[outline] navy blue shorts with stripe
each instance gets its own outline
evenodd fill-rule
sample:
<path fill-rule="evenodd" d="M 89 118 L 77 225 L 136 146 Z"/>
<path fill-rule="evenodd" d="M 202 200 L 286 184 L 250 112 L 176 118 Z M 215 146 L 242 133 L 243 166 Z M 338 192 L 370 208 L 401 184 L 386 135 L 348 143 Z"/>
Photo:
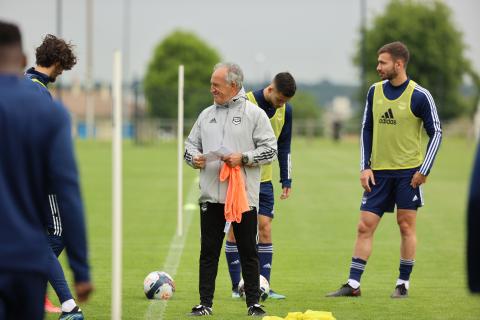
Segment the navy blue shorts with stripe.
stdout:
<path fill-rule="evenodd" d="M 265 182 L 261 182 L 260 186 L 259 201 L 259 207 L 258 214 L 266 216 L 273 218 L 274 216 L 274 190 L 271 181 L 267 181 Z"/>
<path fill-rule="evenodd" d="M 375 176 L 376 185 L 372 185 L 371 192 L 364 191 L 360 210 L 373 212 L 381 217 L 386 212 L 394 212 L 395 205 L 398 209 L 403 209 L 416 210 L 423 205 L 423 198 L 421 186 L 414 188 L 410 185 L 412 177 L 379 177 Z"/>

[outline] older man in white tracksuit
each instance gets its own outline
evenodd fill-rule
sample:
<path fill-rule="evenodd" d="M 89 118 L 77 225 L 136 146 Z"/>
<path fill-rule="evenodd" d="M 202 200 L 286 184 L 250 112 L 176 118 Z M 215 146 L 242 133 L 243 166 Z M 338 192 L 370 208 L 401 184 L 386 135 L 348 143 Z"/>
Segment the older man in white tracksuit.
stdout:
<path fill-rule="evenodd" d="M 247 314 L 253 316 L 261 316 L 266 314 L 259 304 L 259 264 L 256 246 L 257 222 L 257 212 L 259 197 L 260 175 L 260 165 L 272 162 L 277 154 L 276 139 L 269 120 L 264 111 L 246 99 L 245 91 L 242 86 L 243 73 L 238 65 L 230 63 L 220 63 L 215 66 L 211 79 L 211 92 L 214 98 L 214 104 L 202 111 L 194 125 L 185 143 L 185 160 L 192 167 L 200 170 L 200 184 L 201 194 L 200 198 L 201 238 L 200 269 L 199 281 L 200 303 L 192 309 L 190 315 L 195 316 L 211 315 L 220 252 L 227 227 L 224 212 L 228 181 L 220 182 L 219 175 L 223 162 L 232 167 L 241 166 L 249 204 L 251 210 L 242 214 L 242 219 L 240 223 L 233 222 L 232 225 L 237 241 L 245 287 Z"/>

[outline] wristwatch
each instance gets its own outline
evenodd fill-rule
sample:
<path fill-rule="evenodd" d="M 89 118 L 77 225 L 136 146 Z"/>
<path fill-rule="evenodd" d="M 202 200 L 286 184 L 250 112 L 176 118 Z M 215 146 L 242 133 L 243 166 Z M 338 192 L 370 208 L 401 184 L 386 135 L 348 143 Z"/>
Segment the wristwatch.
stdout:
<path fill-rule="evenodd" d="M 242 154 L 242 161 L 241 159 L 242 165 L 246 165 L 247 164 L 249 159 L 247 155 L 246 154 Z"/>

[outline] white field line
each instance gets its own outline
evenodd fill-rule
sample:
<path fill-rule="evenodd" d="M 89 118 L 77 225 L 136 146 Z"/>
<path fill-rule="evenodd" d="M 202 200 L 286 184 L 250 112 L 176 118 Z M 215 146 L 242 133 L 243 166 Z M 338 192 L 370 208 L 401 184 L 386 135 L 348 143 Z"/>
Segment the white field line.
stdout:
<path fill-rule="evenodd" d="M 170 243 L 168 255 L 167 256 L 163 267 L 161 270 L 166 272 L 175 279 L 177 270 L 183 251 L 186 239 L 194 211 L 195 213 L 200 209 L 197 203 L 198 195 L 198 176 L 192 184 L 188 193 L 186 204 L 184 206 L 184 225 L 183 236 L 179 237 L 176 231 L 175 232 Z M 169 300 L 151 300 L 148 308 L 143 319 L 150 320 L 160 320 L 162 319 Z"/>

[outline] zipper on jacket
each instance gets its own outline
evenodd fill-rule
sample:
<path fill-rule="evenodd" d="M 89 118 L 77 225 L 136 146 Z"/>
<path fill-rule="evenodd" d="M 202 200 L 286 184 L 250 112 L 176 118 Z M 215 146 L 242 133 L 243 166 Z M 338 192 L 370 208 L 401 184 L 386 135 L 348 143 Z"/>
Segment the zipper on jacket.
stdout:
<path fill-rule="evenodd" d="M 223 126 L 222 133 L 222 137 L 220 147 L 224 146 L 223 145 L 225 134 L 225 129 L 228 118 L 230 107 L 227 108 L 227 113 Z M 217 195 L 217 201 L 219 201 L 220 197 L 220 187 L 221 183 L 220 180 L 218 184 Z M 220 163 L 219 168 L 218 176 L 220 176 L 220 174 L 222 167 L 222 160 L 219 160 Z"/>

